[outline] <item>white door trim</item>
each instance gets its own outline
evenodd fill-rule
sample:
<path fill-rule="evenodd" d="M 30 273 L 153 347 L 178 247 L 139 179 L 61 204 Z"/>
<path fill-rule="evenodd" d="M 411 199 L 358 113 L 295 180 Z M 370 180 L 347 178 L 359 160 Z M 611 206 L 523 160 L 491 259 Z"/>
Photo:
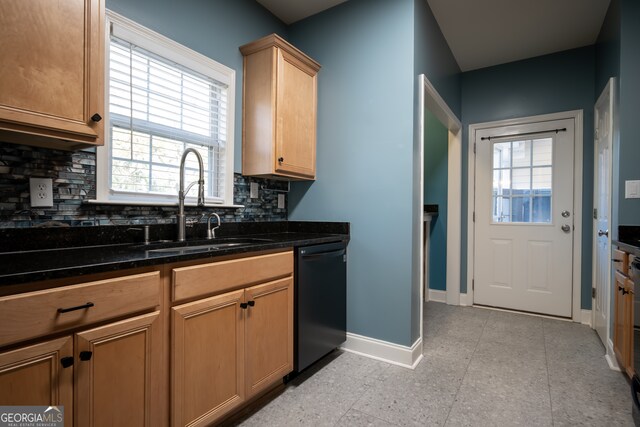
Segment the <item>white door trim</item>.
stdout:
<path fill-rule="evenodd" d="M 476 132 L 482 129 L 497 127 L 565 119 L 574 119 L 575 126 L 574 181 L 574 222 L 573 245 L 573 281 L 572 304 L 572 320 L 580 323 L 582 319 L 581 306 L 581 262 L 582 254 L 581 249 L 583 220 L 582 201 L 583 181 L 582 177 L 583 167 L 583 110 L 574 110 L 570 111 L 474 124 L 469 125 L 468 140 L 468 194 L 467 200 L 468 204 L 467 221 L 467 302 L 473 302 L 474 256 L 474 226 L 473 215 L 475 204 L 475 161 L 474 144 L 476 136 Z"/>
<path fill-rule="evenodd" d="M 424 116 L 426 108 L 431 111 L 448 130 L 448 201 L 447 230 L 446 303 L 454 305 L 460 305 L 461 240 L 462 164 L 462 124 L 425 75 L 421 73 L 418 77 L 418 86 L 417 125 L 414 141 L 414 190 L 413 198 L 414 220 L 413 228 L 414 235 L 420 239 L 414 239 L 413 244 L 414 262 L 413 276 L 414 286 L 419 286 L 420 292 L 420 336 L 423 336 L 422 323 L 424 304 L 424 273 L 421 265 L 424 259 L 423 233 L 424 197 L 423 189 L 424 183 L 424 143 L 425 129 Z"/>

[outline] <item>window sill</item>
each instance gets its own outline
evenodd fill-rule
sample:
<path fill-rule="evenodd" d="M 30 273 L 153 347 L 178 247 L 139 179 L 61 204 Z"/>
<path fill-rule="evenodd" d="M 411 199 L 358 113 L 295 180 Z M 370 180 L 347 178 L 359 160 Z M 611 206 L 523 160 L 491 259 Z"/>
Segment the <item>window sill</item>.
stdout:
<path fill-rule="evenodd" d="M 102 205 L 117 205 L 140 206 L 147 206 L 170 207 L 177 207 L 178 203 L 160 202 L 128 201 L 124 200 L 120 201 L 116 200 L 100 200 L 92 199 L 83 201 L 83 203 L 87 204 Z M 204 207 L 209 208 L 244 208 L 244 205 L 233 205 L 214 203 L 205 203 Z M 196 203 L 185 203 L 185 207 L 197 207 Z"/>

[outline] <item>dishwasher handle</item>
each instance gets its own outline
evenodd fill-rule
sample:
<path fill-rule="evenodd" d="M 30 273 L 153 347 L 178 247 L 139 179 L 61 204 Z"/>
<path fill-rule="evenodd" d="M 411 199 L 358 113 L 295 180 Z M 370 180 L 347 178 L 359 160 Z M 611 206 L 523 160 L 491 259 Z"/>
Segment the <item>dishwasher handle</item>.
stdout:
<path fill-rule="evenodd" d="M 301 252 L 301 256 L 306 260 L 312 260 L 321 258 L 336 257 L 342 256 L 346 254 L 346 249 L 341 249 L 333 251 L 307 254 L 303 252 Z"/>

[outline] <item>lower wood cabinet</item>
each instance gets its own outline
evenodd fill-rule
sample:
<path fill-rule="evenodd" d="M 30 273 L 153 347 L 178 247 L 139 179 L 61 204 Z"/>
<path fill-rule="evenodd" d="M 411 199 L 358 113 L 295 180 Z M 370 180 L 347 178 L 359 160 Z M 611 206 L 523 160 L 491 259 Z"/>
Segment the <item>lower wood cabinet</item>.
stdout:
<path fill-rule="evenodd" d="M 271 387 L 293 370 L 293 278 L 290 276 L 174 307 L 172 307 L 172 426 L 207 426 L 226 415 L 252 397 Z"/>
<path fill-rule="evenodd" d="M 129 427 L 196 426 L 212 425 L 274 386 L 293 370 L 293 252 L 288 250 L 226 259 L 214 262 L 191 261 L 158 267 L 95 275 L 93 281 L 78 283 L 78 278 L 70 278 L 67 284 L 59 282 L 29 284 L 31 292 L 0 296 L 0 405 L 64 406 L 66 427 L 125 426 Z"/>
<path fill-rule="evenodd" d="M 65 413 L 65 426 L 153 426 L 160 425 L 157 408 L 160 391 L 155 374 L 161 369 L 159 311 L 77 333 L 73 335 L 5 352 L 0 354 L 0 402 L 4 405 L 63 405 Z"/>
<path fill-rule="evenodd" d="M 73 340 L 71 336 L 52 340 L 6 352 L 0 354 L 0 405 L 12 405 L 64 406 L 65 416 L 65 426 L 73 426 L 73 365 L 63 366 L 62 360 L 73 356 Z"/>
<path fill-rule="evenodd" d="M 154 312 L 75 334 L 74 364 L 76 371 L 75 398 L 76 426 L 157 426 L 162 424 L 158 403 L 161 367 L 160 316 L 159 312 Z"/>
<path fill-rule="evenodd" d="M 633 308 L 634 288 L 633 283 L 627 276 L 618 271 L 615 272 L 614 289 L 615 293 L 614 302 L 613 331 L 613 339 L 614 351 L 619 364 L 622 371 L 627 373 L 630 377 L 633 376 Z"/>

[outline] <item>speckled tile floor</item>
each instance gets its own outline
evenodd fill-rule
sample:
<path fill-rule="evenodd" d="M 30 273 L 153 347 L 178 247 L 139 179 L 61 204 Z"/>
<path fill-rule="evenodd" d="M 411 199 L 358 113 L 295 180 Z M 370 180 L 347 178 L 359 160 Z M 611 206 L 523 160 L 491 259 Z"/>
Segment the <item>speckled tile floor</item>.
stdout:
<path fill-rule="evenodd" d="M 604 349 L 594 331 L 586 326 L 569 322 L 469 307 L 459 307 L 430 302 L 425 305 L 424 328 L 424 358 L 414 371 L 342 351 L 335 351 L 292 382 L 279 394 L 262 407 L 234 424 L 242 426 L 551 426 L 633 426 L 629 386 L 621 373 L 610 370 L 604 358 Z"/>

